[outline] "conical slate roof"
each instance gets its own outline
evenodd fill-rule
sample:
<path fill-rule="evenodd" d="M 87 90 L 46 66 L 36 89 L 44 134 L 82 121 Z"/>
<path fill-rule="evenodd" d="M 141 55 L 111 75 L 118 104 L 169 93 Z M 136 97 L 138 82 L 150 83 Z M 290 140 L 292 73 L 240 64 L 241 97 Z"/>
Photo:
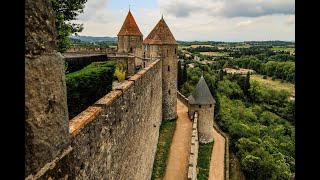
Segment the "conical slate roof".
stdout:
<path fill-rule="evenodd" d="M 130 9 L 125 20 L 118 34 L 118 36 L 130 35 L 141 36 L 143 35 L 139 29 L 130 11 Z"/>
<path fill-rule="evenodd" d="M 203 77 L 202 75 L 196 86 L 196 88 L 192 94 L 188 98 L 190 104 L 196 104 L 203 105 L 210 104 L 214 104 L 215 102 L 214 98 L 213 98 L 211 93 Z"/>
<path fill-rule="evenodd" d="M 143 42 L 143 44 L 178 44 L 175 39 L 169 28 L 163 18 L 161 18 L 161 19 L 153 29 Z"/>

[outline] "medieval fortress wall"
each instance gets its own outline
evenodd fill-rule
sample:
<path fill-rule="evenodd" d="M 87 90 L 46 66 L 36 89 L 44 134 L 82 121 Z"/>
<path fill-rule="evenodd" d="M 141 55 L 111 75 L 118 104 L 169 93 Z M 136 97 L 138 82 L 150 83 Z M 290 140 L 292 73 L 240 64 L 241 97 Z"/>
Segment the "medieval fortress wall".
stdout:
<path fill-rule="evenodd" d="M 26 179 L 46 179 L 50 178 L 55 179 L 63 178 L 67 179 L 139 179 L 143 180 L 150 179 L 156 150 L 162 116 L 162 87 L 161 89 L 162 78 L 161 61 L 157 60 L 127 80 L 120 89 L 113 90 L 75 117 L 69 122 L 69 132 L 71 136 L 71 146 L 59 156 L 35 173 L 31 175 Z"/>
<path fill-rule="evenodd" d="M 73 137 L 71 145 L 74 148 L 73 153 L 73 161 L 74 175 L 76 179 L 150 179 L 152 170 L 162 116 L 162 95 L 161 84 L 162 80 L 161 73 L 161 61 L 156 61 L 129 79 L 121 89 L 112 91 L 92 105 L 91 109 L 86 110 L 70 121 L 70 132 Z M 89 122 L 87 122 L 89 117 L 97 116 Z"/>
<path fill-rule="evenodd" d="M 117 88 L 107 94 L 85 110 L 69 121 L 68 116 L 64 58 L 57 50 L 56 35 L 51 3 L 44 0 L 28 0 L 26 4 L 26 39 L 25 62 L 26 69 L 25 118 L 26 135 L 25 146 L 26 154 L 25 159 L 25 175 L 26 179 L 128 179 L 146 180 L 151 178 L 152 171 L 158 139 L 161 121 L 165 118 L 176 118 L 177 45 L 174 38 L 163 19 L 161 19 L 160 28 L 164 26 L 166 32 L 170 32 L 171 41 L 165 45 L 160 42 L 166 42 L 168 36 L 161 35 L 159 48 L 163 51 L 160 56 L 152 57 L 146 56 L 143 49 L 136 48 L 143 38 L 120 38 L 126 34 L 119 34 L 120 41 L 125 41 L 122 48 L 128 53 L 102 52 L 108 56 L 106 60 L 123 61 L 127 63 L 129 78 Z M 134 31 L 128 31 L 133 29 L 124 23 L 122 30 L 132 36 L 138 31 L 138 27 L 133 27 Z M 83 49 L 94 53 L 101 52 L 103 49 Z M 137 71 L 136 66 L 143 62 L 142 70 Z M 80 66 L 79 60 L 70 60 L 73 64 Z M 130 11 L 127 18 L 135 24 Z M 78 53 L 78 49 L 72 49 L 73 53 Z M 152 40 L 159 43 L 159 37 Z M 137 57 L 142 61 L 136 62 Z M 156 29 L 156 33 L 161 32 Z M 138 52 L 139 56 L 135 56 Z"/>

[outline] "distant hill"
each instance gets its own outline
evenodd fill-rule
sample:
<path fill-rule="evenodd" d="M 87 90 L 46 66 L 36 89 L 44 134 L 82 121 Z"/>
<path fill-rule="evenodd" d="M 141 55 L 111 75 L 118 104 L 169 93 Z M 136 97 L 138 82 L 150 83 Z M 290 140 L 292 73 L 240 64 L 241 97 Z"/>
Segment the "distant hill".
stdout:
<path fill-rule="evenodd" d="M 76 39 L 78 39 L 84 42 L 93 42 L 108 41 L 112 41 L 116 42 L 117 41 L 117 37 L 101 37 L 85 36 L 69 36 L 69 38 Z"/>

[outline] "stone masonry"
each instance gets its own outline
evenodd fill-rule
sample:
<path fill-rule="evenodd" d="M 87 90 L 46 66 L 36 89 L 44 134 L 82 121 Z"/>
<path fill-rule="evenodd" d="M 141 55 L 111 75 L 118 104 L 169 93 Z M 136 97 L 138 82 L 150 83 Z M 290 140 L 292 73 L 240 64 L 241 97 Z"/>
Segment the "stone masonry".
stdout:
<path fill-rule="evenodd" d="M 60 156 L 68 147 L 70 143 L 70 139 L 68 123 L 68 115 L 66 89 L 64 66 L 64 61 L 62 55 L 56 51 L 56 35 L 51 2 L 46 0 L 27 0 L 25 3 L 25 176 L 33 176 L 48 163 L 52 161 L 55 157 Z"/>
<path fill-rule="evenodd" d="M 65 63 L 62 55 L 56 51 L 56 35 L 52 8 L 50 1 L 38 0 L 27 0 L 25 20 L 26 24 L 25 34 L 26 38 L 25 55 L 25 85 L 26 89 L 25 98 L 25 124 L 26 130 L 25 149 L 26 153 L 25 168 L 25 179 L 116 179 L 129 179 L 150 180 L 159 134 L 159 129 L 162 119 L 174 119 L 178 116 L 176 111 L 177 93 L 177 44 L 170 30 L 162 18 L 150 34 L 152 38 L 150 43 L 157 47 L 157 55 L 152 58 L 141 48 L 142 34 L 136 34 L 138 27 L 134 25 L 129 11 L 128 15 L 131 20 L 124 24 L 119 33 L 119 48 L 126 49 L 123 54 L 117 53 L 112 57 L 117 61 L 127 60 L 129 77 L 120 88 L 112 91 L 107 94 L 85 110 L 69 121 L 68 114 L 65 75 Z M 136 53 L 140 52 L 141 61 L 137 64 L 143 63 L 143 68 L 137 72 Z"/>
<path fill-rule="evenodd" d="M 199 137 L 199 141 L 202 143 L 208 143 L 213 141 L 213 129 L 214 113 L 214 109 L 215 101 L 212 96 L 210 91 L 202 75 L 193 93 L 188 97 L 189 105 L 189 116 L 193 116 L 195 112 L 198 112 L 198 123 Z"/>
<path fill-rule="evenodd" d="M 161 19 L 150 33 L 143 42 L 144 48 L 145 46 L 146 56 L 151 58 L 156 57 L 160 57 L 162 62 L 162 82 L 163 100 L 162 104 L 163 118 L 169 120 L 177 118 L 177 114 L 176 110 L 177 106 L 176 101 L 177 103 L 177 59 L 178 61 L 177 54 L 177 49 L 178 51 L 177 43 L 169 28 L 163 18 Z"/>

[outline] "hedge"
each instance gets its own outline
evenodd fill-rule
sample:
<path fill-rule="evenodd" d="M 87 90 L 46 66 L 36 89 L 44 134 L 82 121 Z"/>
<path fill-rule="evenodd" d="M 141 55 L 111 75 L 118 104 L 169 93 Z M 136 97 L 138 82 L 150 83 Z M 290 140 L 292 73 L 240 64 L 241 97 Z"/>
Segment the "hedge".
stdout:
<path fill-rule="evenodd" d="M 106 62 L 94 62 L 89 65 L 78 71 L 73 72 L 66 75 L 67 94 L 67 98 L 69 115 L 70 120 L 91 105 L 110 91 L 112 90 L 112 84 L 114 77 L 115 66 L 115 62 L 111 61 Z"/>

